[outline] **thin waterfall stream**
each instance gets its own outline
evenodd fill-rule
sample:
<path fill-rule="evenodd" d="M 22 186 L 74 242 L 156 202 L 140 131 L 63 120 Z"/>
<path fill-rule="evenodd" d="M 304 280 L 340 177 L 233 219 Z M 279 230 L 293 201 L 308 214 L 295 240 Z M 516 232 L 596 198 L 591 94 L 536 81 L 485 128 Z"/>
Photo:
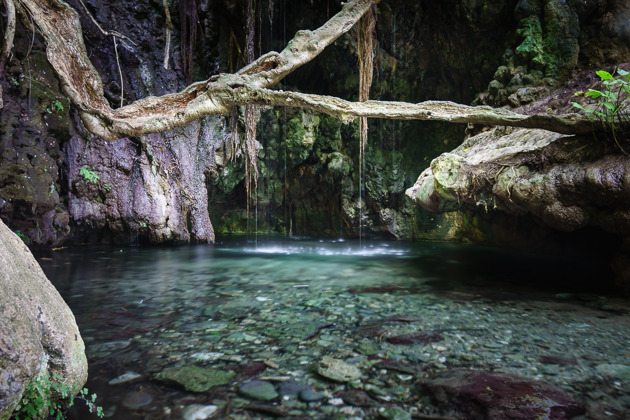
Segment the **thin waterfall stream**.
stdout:
<path fill-rule="evenodd" d="M 630 327 L 630 301 L 587 289 L 588 279 L 607 271 L 603 263 L 585 259 L 519 253 L 480 246 L 442 243 L 335 239 L 299 240 L 259 237 L 255 246 L 247 238 L 219 238 L 215 245 L 150 248 L 66 248 L 37 256 L 44 270 L 73 310 L 85 342 L 90 371 L 87 387 L 99 396 L 98 402 L 110 418 L 195 419 L 198 412 L 212 413 L 213 418 L 362 418 L 379 418 L 383 411 L 409 416 L 447 415 L 419 393 L 419 386 L 435 376 L 463 369 L 511 374 L 538 380 L 565 392 L 589 410 L 621 410 L 627 402 L 627 381 L 609 378 L 621 375 L 627 362 Z M 81 418 L 91 418 L 85 413 L 74 413 Z"/>

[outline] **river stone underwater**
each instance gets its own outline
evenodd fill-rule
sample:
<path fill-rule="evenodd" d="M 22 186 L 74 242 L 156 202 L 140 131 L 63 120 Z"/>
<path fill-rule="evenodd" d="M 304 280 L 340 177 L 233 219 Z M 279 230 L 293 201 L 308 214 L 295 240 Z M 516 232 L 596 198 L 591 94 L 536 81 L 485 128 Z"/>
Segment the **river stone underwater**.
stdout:
<path fill-rule="evenodd" d="M 422 242 L 324 241 L 258 238 L 257 242 L 240 239 L 219 239 L 216 245 L 149 248 L 68 248 L 37 256 L 44 270 L 73 310 L 84 338 L 90 369 L 87 388 L 96 393 L 107 417 L 118 419 L 293 418 L 403 419 L 410 418 L 500 418 L 526 418 L 531 411 L 541 418 L 577 418 L 630 419 L 630 300 L 582 289 L 579 284 L 594 284 L 606 269 L 604 263 L 517 253 L 471 245 Z M 485 385 L 472 408 L 469 398 L 451 393 L 451 372 L 477 372 Z M 528 384 L 501 382 L 502 374 L 520 375 L 534 382 Z M 70 409 L 70 418 L 94 418 L 81 406 Z M 539 390 L 538 394 L 519 395 L 523 388 Z M 464 385 L 469 392 L 476 384 Z"/>

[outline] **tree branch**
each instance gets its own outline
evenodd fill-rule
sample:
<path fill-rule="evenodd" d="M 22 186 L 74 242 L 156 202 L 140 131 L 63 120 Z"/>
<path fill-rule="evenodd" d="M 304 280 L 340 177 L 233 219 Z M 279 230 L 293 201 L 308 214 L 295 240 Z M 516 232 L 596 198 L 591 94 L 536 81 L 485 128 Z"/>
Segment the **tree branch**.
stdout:
<path fill-rule="evenodd" d="M 226 113 L 235 105 L 252 103 L 307 108 L 334 116 L 345 122 L 361 117 L 416 120 L 426 120 L 536 128 L 570 134 L 582 134 L 592 132 L 596 127 L 587 118 L 574 114 L 556 116 L 547 114 L 525 115 L 505 110 L 486 107 L 473 107 L 447 102 L 430 101 L 418 104 L 372 101 L 354 103 L 333 97 L 278 91 L 267 89 L 316 56 L 335 40 L 350 29 L 378 0 L 352 0 L 346 3 L 340 12 L 315 31 L 299 31 L 282 52 L 268 52 L 235 74 L 219 74 L 206 81 L 194 83 L 180 92 L 157 97 L 147 97 L 115 110 L 111 108 L 103 95 L 103 86 L 99 75 L 87 56 L 77 13 L 62 0 L 13 0 L 30 13 L 46 40 L 48 59 L 58 74 L 65 92 L 77 107 L 88 130 L 106 140 L 115 140 L 122 137 L 135 136 L 168 130 L 208 115 Z"/>
<path fill-rule="evenodd" d="M 360 117 L 409 120 L 441 121 L 455 123 L 468 123 L 494 126 L 498 125 L 528 128 L 539 128 L 565 134 L 587 134 L 593 132 L 595 125 L 586 118 L 575 113 L 562 115 L 540 114 L 528 115 L 486 106 L 468 106 L 446 101 L 428 101 L 416 104 L 401 102 L 380 101 L 350 102 L 336 97 L 262 89 L 253 89 L 247 85 L 233 89 L 229 88 L 221 91 L 213 91 L 213 96 L 223 98 L 224 106 L 252 103 L 277 106 L 295 107 L 317 111 L 334 117 L 346 123 Z"/>
<path fill-rule="evenodd" d="M 276 83 L 302 65 L 310 61 L 332 42 L 351 28 L 369 8 L 380 0 L 352 0 L 345 4 L 340 12 L 315 31 L 299 31 L 281 53 L 267 53 L 235 74 L 220 75 L 205 82 L 194 83 L 181 92 L 160 97 L 148 97 L 115 110 L 111 109 L 104 96 L 101 78 L 87 56 L 78 15 L 71 7 L 61 0 L 14 0 L 31 15 L 45 38 L 47 46 L 47 58 L 59 76 L 64 92 L 78 108 L 84 123 L 90 131 L 106 140 L 114 140 L 127 136 L 134 136 L 171 129 L 207 115 L 228 112 L 220 98 L 211 98 L 205 94 L 213 85 L 244 84 L 259 88 L 266 87 Z"/>

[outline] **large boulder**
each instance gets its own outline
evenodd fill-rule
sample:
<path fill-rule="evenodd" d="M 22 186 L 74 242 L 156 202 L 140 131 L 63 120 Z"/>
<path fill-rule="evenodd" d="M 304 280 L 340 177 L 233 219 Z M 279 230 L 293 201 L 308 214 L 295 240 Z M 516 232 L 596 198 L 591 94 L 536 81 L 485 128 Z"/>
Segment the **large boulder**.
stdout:
<path fill-rule="evenodd" d="M 87 380 L 87 362 L 85 354 L 85 348 L 72 312 L 54 287 L 49 281 L 22 240 L 0 221 L 0 323 L 0 419 L 8 419 L 20 400 L 27 385 L 39 377 L 48 377 L 52 383 L 60 383 L 76 394 Z"/>

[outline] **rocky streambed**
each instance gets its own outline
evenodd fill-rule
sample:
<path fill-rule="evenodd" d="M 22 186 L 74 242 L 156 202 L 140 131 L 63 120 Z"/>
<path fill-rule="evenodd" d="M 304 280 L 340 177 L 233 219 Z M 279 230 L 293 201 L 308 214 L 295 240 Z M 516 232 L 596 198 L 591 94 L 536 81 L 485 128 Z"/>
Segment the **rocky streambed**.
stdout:
<path fill-rule="evenodd" d="M 281 244 L 247 243 L 151 249 L 63 250 L 39 258 L 45 270 L 73 309 L 86 344 L 90 370 L 89 388 L 109 418 L 186 419 L 226 418 L 230 419 L 275 418 L 421 419 L 540 418 L 624 419 L 630 416 L 630 301 L 612 294 L 594 293 L 584 285 L 602 282 L 605 269 L 596 262 L 516 254 L 474 246 L 422 243 L 287 242 Z M 87 419 L 85 408 L 75 408 L 69 415 Z"/>

